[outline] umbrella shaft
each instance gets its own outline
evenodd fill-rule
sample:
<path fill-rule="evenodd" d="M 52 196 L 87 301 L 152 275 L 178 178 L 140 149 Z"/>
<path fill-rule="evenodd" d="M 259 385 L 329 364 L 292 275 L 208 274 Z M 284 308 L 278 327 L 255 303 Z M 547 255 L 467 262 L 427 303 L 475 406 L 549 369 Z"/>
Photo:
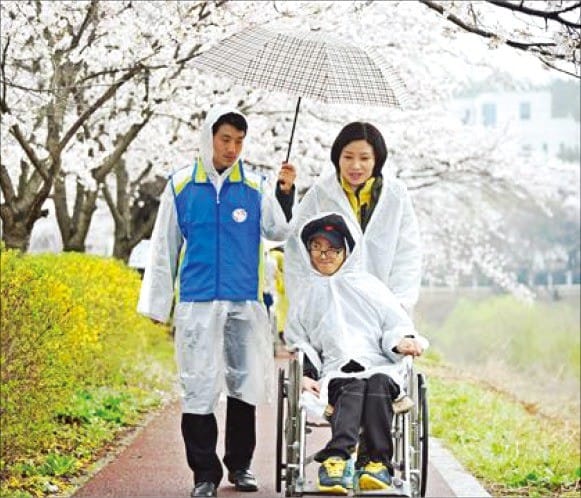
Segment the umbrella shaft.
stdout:
<path fill-rule="evenodd" d="M 289 142 L 286 160 L 285 162 L 289 161 L 292 144 L 293 139 L 298 115 L 301 101 L 301 97 L 298 97 L 292 128 L 291 132 L 291 136 Z"/>

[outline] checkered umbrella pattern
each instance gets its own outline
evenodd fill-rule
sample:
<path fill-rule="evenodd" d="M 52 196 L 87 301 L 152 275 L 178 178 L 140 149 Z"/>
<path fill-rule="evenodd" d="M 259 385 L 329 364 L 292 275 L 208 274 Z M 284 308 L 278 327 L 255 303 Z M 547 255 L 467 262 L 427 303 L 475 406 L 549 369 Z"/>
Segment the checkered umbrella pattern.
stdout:
<path fill-rule="evenodd" d="M 272 91 L 279 91 L 300 97 L 305 97 L 326 103 L 343 103 L 403 107 L 408 99 L 405 84 L 394 69 L 379 51 L 356 46 L 321 33 L 303 32 L 292 32 L 286 33 L 262 27 L 254 27 L 231 36 L 194 59 L 193 64 L 198 68 L 231 78 L 237 83 Z"/>

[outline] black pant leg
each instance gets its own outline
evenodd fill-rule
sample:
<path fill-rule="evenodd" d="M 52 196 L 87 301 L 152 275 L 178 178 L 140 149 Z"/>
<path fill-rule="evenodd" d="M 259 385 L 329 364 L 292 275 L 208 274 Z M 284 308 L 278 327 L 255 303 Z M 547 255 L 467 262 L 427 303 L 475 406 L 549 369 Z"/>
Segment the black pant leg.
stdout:
<path fill-rule="evenodd" d="M 196 483 L 203 482 L 214 482 L 217 487 L 223 476 L 223 472 L 222 465 L 216 453 L 216 449 L 218 433 L 217 422 L 214 414 L 202 415 L 183 413 L 182 416 L 181 428 L 186 450 L 188 464 L 194 474 L 194 480 Z"/>
<path fill-rule="evenodd" d="M 391 432 L 393 417 L 392 401 L 399 393 L 399 387 L 389 376 L 382 374 L 376 374 L 368 379 L 361 424 L 362 430 L 362 444 L 365 454 L 359 457 L 358 465 L 363 465 L 369 461 L 383 462 L 390 468 L 393 455 L 393 443 Z"/>
<path fill-rule="evenodd" d="M 224 463 L 230 471 L 245 469 L 249 469 L 256 444 L 256 407 L 235 398 L 227 397 L 227 404 L 225 446 L 225 450 Z"/>
<path fill-rule="evenodd" d="M 320 462 L 331 456 L 338 456 L 347 459 L 355 449 L 358 442 L 366 380 L 349 378 L 347 379 L 334 379 L 329 384 L 329 403 L 335 407 L 331 419 L 332 436 L 325 448 L 317 453 L 314 459 Z"/>

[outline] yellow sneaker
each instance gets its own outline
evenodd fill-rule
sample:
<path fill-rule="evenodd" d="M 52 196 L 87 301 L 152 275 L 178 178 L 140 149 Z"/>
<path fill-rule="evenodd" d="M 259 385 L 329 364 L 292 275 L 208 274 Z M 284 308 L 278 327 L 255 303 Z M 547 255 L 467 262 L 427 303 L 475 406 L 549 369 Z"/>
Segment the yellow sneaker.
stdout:
<path fill-rule="evenodd" d="M 320 492 L 332 494 L 347 495 L 348 493 L 345 473 L 347 465 L 347 461 L 339 457 L 330 457 L 323 461 L 318 472 L 318 489 Z"/>
<path fill-rule="evenodd" d="M 388 489 L 391 484 L 391 477 L 386 465 L 381 462 L 369 462 L 361 471 L 358 482 L 360 490 L 379 490 Z"/>

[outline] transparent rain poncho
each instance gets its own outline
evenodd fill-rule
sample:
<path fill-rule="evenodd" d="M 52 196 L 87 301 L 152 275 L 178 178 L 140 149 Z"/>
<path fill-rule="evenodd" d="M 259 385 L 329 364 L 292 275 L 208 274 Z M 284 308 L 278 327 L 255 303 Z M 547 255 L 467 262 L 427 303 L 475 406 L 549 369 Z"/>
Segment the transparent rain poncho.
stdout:
<path fill-rule="evenodd" d="M 398 300 L 408 311 L 412 310 L 418 298 L 421 280 L 422 252 L 419 228 L 410 197 L 406 187 L 400 180 L 384 176 L 381 194 L 364 234 L 363 234 L 346 196 L 339 182 L 334 168 L 326 168 L 322 175 L 311 187 L 293 212 L 293 234 L 285 244 L 285 276 L 289 299 L 292 303 L 294 290 L 299 289 L 305 271 L 301 267 L 301 259 L 298 253 L 301 242 L 297 231 L 310 217 L 323 212 L 336 212 L 352 223 L 354 237 L 361 239 L 360 248 L 364 268 L 381 280 L 394 294 Z"/>
<path fill-rule="evenodd" d="M 174 313 L 176 356 L 182 390 L 183 411 L 187 413 L 208 414 L 213 412 L 222 392 L 253 405 L 271 400 L 274 372 L 272 344 L 265 307 L 260 301 L 215 301 L 205 302 L 176 302 Z M 179 254 L 185 241 L 179 226 L 177 212 L 170 182 L 161 196 L 159 209 L 151 240 L 149 260 L 145 270 L 138 306 L 139 313 L 161 322 L 168 322 L 174 298 L 174 285 L 180 270 Z M 284 240 L 289 232 L 289 226 L 274 193 L 267 190 L 262 191 L 260 228 L 262 237 L 278 241 Z M 220 175 L 211 167 L 213 152 L 211 127 L 220 116 L 229 112 L 241 113 L 235 109 L 219 106 L 210 111 L 201 130 L 200 156 L 209 179 L 219 193 L 224 180 L 229 174 L 229 169 Z M 252 172 L 245 171 L 246 177 L 252 177 Z M 225 252 L 232 248 L 222 247 Z"/>
<path fill-rule="evenodd" d="M 367 378 L 376 373 L 388 374 L 404 391 L 406 367 L 403 355 L 394 352 L 393 348 L 406 336 L 418 337 L 427 347 L 427 342 L 416 333 L 413 323 L 399 301 L 383 283 L 364 269 L 361 262 L 360 237 L 355 236 L 355 247 L 339 270 L 331 276 L 324 276 L 312 267 L 307 249 L 301 241 L 299 248 L 301 271 L 304 276 L 300 286 L 300 296 L 291 302 L 285 337 L 289 346 L 303 351 L 319 372 L 321 392 L 318 402 L 321 409 L 326 405 L 328 383 L 332 378 L 343 377 Z M 365 369 L 360 372 L 343 372 L 341 368 L 354 360 Z M 357 233 L 352 222 L 345 220 L 352 234 Z M 329 213 L 321 213 L 311 219 L 317 219 Z"/>

